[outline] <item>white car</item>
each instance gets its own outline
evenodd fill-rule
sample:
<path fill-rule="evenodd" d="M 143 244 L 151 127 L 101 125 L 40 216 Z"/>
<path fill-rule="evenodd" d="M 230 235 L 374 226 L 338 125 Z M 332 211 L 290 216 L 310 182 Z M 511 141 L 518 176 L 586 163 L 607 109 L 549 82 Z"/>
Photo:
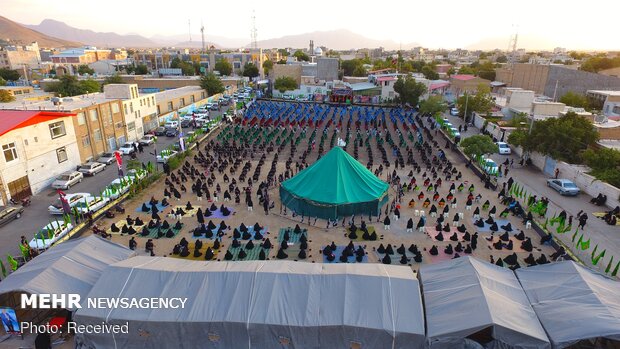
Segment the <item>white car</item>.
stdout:
<path fill-rule="evenodd" d="M 150 145 L 156 142 L 156 136 L 152 135 L 145 135 L 141 140 L 140 138 L 139 143 L 143 145 Z"/>
<path fill-rule="evenodd" d="M 145 170 L 141 169 L 132 169 L 127 172 L 127 176 L 131 181 L 135 181 L 136 179 L 140 180 L 146 177 L 147 173 Z"/>
<path fill-rule="evenodd" d="M 159 163 L 164 163 L 168 161 L 168 159 L 176 155 L 177 155 L 177 151 L 171 150 L 162 150 L 159 155 L 157 155 L 156 161 Z"/>
<path fill-rule="evenodd" d="M 167 129 L 174 128 L 174 129 L 178 128 L 179 125 L 178 121 L 169 121 L 165 123 L 164 126 Z"/>
<path fill-rule="evenodd" d="M 458 116 L 459 115 L 459 111 L 458 108 L 451 108 L 450 113 L 450 115 L 454 116 Z"/>
<path fill-rule="evenodd" d="M 495 162 L 495 161 L 489 158 L 483 158 L 481 165 L 484 171 L 489 174 L 492 175 L 499 175 L 499 170 L 498 166 Z"/>
<path fill-rule="evenodd" d="M 95 196 L 89 196 L 91 197 L 86 197 L 78 201 L 75 207 L 80 213 L 84 214 L 90 212 L 95 212 L 99 210 L 105 206 L 111 199 L 107 197 Z"/>
<path fill-rule="evenodd" d="M 497 142 L 496 144 L 498 147 L 498 153 L 504 155 L 510 155 L 511 153 L 511 149 L 507 143 L 503 142 Z"/>
<path fill-rule="evenodd" d="M 123 194 L 129 191 L 130 186 L 134 179 L 134 177 L 125 176 L 123 179 L 124 180 L 118 179 L 113 180 L 103 191 L 101 195 L 110 199 L 111 200 L 115 200 Z"/>
<path fill-rule="evenodd" d="M 451 126 L 450 131 L 454 137 L 459 137 L 461 136 L 460 133 L 457 128 L 453 127 L 452 128 Z"/>
<path fill-rule="evenodd" d="M 90 163 L 86 163 L 79 166 L 78 171 L 86 175 L 90 175 L 93 176 L 102 171 L 105 170 L 106 166 L 105 164 L 97 162 L 88 162 Z"/>
<path fill-rule="evenodd" d="M 133 143 L 125 143 L 125 144 L 121 146 L 118 150 L 120 152 L 124 155 L 130 155 L 135 152 L 135 149 Z"/>
<path fill-rule="evenodd" d="M 97 160 L 97 162 L 107 164 L 105 165 L 109 165 L 117 161 L 113 153 L 102 153 Z"/>
<path fill-rule="evenodd" d="M 29 246 L 34 249 L 44 250 L 50 247 L 54 243 L 71 231 L 73 227 L 71 223 L 57 220 L 51 222 L 39 230 L 35 235 L 33 239 L 29 242 Z"/>
<path fill-rule="evenodd" d="M 86 197 L 93 196 L 88 193 L 74 193 L 72 194 L 65 194 L 65 198 L 68 202 L 70 208 L 73 208 L 78 202 Z M 63 207 L 59 197 L 55 202 L 48 207 L 48 212 L 53 215 L 60 215 L 64 214 Z"/>
<path fill-rule="evenodd" d="M 64 189 L 64 190 L 68 189 L 72 186 L 81 182 L 84 176 L 83 173 L 76 171 L 70 171 L 62 174 L 52 183 L 52 187 L 56 189 Z"/>

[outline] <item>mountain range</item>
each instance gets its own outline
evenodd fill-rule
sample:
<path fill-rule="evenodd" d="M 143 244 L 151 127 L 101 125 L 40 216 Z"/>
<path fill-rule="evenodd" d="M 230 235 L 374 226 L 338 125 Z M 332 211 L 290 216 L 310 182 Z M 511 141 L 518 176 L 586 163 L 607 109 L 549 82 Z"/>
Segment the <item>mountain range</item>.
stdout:
<path fill-rule="evenodd" d="M 295 35 L 290 35 L 277 38 L 262 40 L 258 40 L 258 46 L 264 48 L 281 48 L 285 47 L 300 48 L 308 47 L 310 39 L 314 41 L 316 47 L 323 46 L 330 49 L 341 50 L 368 48 L 374 48 L 383 47 L 388 50 L 400 49 L 401 45 L 391 40 L 381 40 L 371 39 L 346 29 L 337 29 L 339 30 L 319 31 Z M 402 49 L 410 49 L 420 45 L 416 43 L 408 43 L 402 45 Z"/>
<path fill-rule="evenodd" d="M 12 43 L 22 44 L 24 45 L 37 41 L 40 47 L 65 47 L 80 46 L 81 44 L 74 39 L 68 40 L 64 40 L 59 38 L 44 34 L 38 31 L 26 27 L 20 24 L 10 20 L 4 17 L 0 16 L 0 41 L 4 41 Z"/>

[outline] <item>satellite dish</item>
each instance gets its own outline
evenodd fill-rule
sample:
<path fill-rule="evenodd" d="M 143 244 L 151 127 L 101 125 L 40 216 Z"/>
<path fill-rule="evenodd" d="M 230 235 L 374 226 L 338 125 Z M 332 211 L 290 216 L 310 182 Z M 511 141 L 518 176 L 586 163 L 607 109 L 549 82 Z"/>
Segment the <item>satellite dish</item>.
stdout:
<path fill-rule="evenodd" d="M 594 116 L 594 123 L 600 123 L 598 124 L 605 123 L 608 121 L 608 117 L 605 115 L 601 114 Z"/>

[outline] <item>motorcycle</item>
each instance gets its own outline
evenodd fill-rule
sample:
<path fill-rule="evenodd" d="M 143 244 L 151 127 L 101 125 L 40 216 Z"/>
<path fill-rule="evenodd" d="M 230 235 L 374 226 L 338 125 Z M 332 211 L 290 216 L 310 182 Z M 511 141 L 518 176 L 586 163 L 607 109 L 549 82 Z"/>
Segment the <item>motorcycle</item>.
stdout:
<path fill-rule="evenodd" d="M 19 203 L 15 199 L 11 198 L 10 201 L 13 205 L 20 205 L 24 207 L 30 206 L 31 205 L 31 201 L 30 197 L 26 197 L 22 199 L 21 199 Z"/>

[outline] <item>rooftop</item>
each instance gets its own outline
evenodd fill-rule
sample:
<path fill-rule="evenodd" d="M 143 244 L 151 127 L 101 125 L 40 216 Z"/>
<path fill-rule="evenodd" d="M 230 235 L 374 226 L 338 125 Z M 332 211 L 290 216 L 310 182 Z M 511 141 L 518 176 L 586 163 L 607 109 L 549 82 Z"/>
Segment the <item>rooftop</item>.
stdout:
<path fill-rule="evenodd" d="M 604 95 L 607 96 L 620 96 L 620 91 L 602 90 L 588 90 L 587 93 Z"/>
<path fill-rule="evenodd" d="M 204 90 L 199 86 L 184 86 L 184 87 L 168 90 L 163 91 L 155 93 L 156 100 L 159 102 L 181 97 L 190 93 L 200 92 Z"/>
<path fill-rule="evenodd" d="M 456 75 L 452 75 L 451 78 L 457 80 L 466 81 L 471 80 L 477 78 L 473 75 L 470 75 L 458 74 Z"/>
<path fill-rule="evenodd" d="M 599 140 L 597 143 L 602 146 L 610 149 L 614 149 L 620 151 L 620 140 Z"/>
<path fill-rule="evenodd" d="M 73 114 L 68 113 L 40 111 L 31 111 L 9 110 L 0 110 L 0 136 L 1 136 L 13 130 L 58 118 L 72 116 Z"/>
<path fill-rule="evenodd" d="M 81 109 L 89 106 L 112 101 L 119 99 L 106 99 L 104 93 L 91 93 L 91 94 L 68 97 L 61 97 L 62 105 L 58 106 L 54 105 L 52 100 L 42 101 L 29 101 L 25 99 L 20 101 L 16 101 L 2 104 L 1 107 L 4 108 L 28 110 L 67 111 Z"/>

